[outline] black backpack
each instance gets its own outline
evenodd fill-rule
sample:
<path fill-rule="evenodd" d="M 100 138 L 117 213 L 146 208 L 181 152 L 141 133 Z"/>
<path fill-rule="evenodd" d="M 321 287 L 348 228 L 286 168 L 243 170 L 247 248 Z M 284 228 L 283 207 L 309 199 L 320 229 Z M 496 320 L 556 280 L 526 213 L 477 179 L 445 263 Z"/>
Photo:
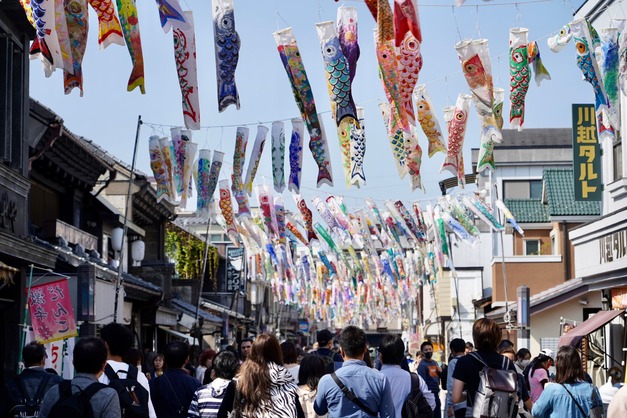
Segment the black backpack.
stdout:
<path fill-rule="evenodd" d="M 50 374 L 44 376 L 33 398 L 30 398 L 20 375 L 15 380 L 18 389 L 20 393 L 20 397 L 19 400 L 9 412 L 8 417 L 13 418 L 25 418 L 38 417 L 42 400 L 44 396 L 49 382 L 52 377 Z"/>
<path fill-rule="evenodd" d="M 419 377 L 416 373 L 410 373 L 411 379 L 411 389 L 404 402 L 401 413 L 402 418 L 433 418 L 434 415 L 432 410 L 420 388 Z"/>
<path fill-rule="evenodd" d="M 63 380 L 59 385 L 59 400 L 53 406 L 48 414 L 48 418 L 93 418 L 94 416 L 92 407 L 90 401 L 91 397 L 100 390 L 108 386 L 98 382 L 93 383 L 83 390 L 80 390 L 76 393 L 72 393 L 71 384 L 71 380 Z"/>
<path fill-rule="evenodd" d="M 104 371 L 110 382 L 109 387 L 115 389 L 118 395 L 123 418 L 147 418 L 149 415 L 149 409 L 148 405 L 149 399 L 149 392 L 137 381 L 138 373 L 138 367 L 129 364 L 129 371 L 119 370 L 120 373 L 126 373 L 126 379 L 121 379 L 111 366 L 107 364 Z"/>

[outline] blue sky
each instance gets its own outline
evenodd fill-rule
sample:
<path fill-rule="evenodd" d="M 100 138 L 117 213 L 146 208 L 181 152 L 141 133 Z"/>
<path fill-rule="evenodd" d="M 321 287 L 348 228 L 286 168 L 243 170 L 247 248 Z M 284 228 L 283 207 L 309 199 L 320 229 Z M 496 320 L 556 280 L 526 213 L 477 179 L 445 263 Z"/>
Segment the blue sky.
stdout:
<path fill-rule="evenodd" d="M 289 119 L 299 114 L 272 36 L 277 29 L 289 26 L 293 28 L 314 93 L 318 111 L 323 112 L 336 186 L 315 190 L 317 169 L 309 151 L 305 149 L 301 192 L 308 200 L 316 195 L 342 195 L 350 207 L 362 206 L 363 198 L 415 200 L 424 200 L 440 195 L 438 181 L 449 178 L 448 172 L 438 173 L 445 155 L 438 153 L 432 159 L 426 156 L 427 141 L 421 131 L 419 140 L 423 150 L 422 178 L 427 191 L 410 192 L 409 180 L 398 177 L 378 106 L 385 98 L 377 72 L 372 31 L 376 24 L 362 1 L 306 0 L 235 0 L 235 21 L 242 43 L 236 77 L 241 103 L 239 112 L 232 106 L 222 113 L 217 111 L 213 30 L 209 0 L 181 0 L 182 8 L 194 11 L 202 126 L 252 124 L 248 148 L 249 155 L 256 132 L 255 123 Z M 442 125 L 442 108 L 455 102 L 457 94 L 468 91 L 453 45 L 462 38 L 488 38 L 495 86 L 509 89 L 508 48 L 509 27 L 528 27 L 530 40 L 538 40 L 543 61 L 553 78 L 538 87 L 532 81 L 527 97 L 525 128 L 570 127 L 571 103 L 592 103 L 594 98 L 591 86 L 583 80 L 576 63 L 574 46 L 570 45 L 556 55 L 547 48 L 546 38 L 572 19 L 573 10 L 582 2 L 563 0 L 525 2 L 466 0 L 467 7 L 453 8 L 454 0 L 418 1 L 423 37 L 422 51 L 424 63 L 419 82 L 426 84 Z M 80 98 L 77 89 L 68 96 L 63 95 L 62 75 L 58 70 L 49 78 L 45 78 L 39 61 L 31 61 L 30 95 L 60 115 L 69 130 L 93 141 L 124 161 L 131 163 L 138 114 L 146 122 L 141 129 L 137 168 L 149 174 L 148 137 L 169 134 L 169 128 L 149 124 L 183 125 L 180 94 L 174 61 L 171 33 L 164 33 L 160 26 L 156 3 L 150 0 L 139 0 L 138 6 L 145 65 L 146 94 L 125 91 L 132 64 L 125 46 L 112 45 L 103 51 L 98 50 L 96 14 L 90 8 L 90 30 L 87 50 L 83 61 L 84 97 Z M 357 105 L 365 108 L 367 146 L 365 159 L 366 187 L 347 189 L 343 182 L 340 150 L 329 112 L 330 104 L 315 23 L 336 19 L 337 8 L 342 4 L 356 6 L 359 17 L 359 43 L 362 50 L 352 91 Z M 201 147 L 226 152 L 222 178 L 229 178 L 236 127 L 195 130 L 192 138 Z M 471 169 L 470 149 L 479 147 L 479 126 L 474 109 L 471 114 L 464 146 L 467 174 Z M 267 144 L 256 179 L 271 182 L 271 158 Z M 507 95 L 503 114 L 509 115 Z M 285 203 L 293 201 L 285 191 Z M 288 140 L 291 125 L 286 121 Z"/>

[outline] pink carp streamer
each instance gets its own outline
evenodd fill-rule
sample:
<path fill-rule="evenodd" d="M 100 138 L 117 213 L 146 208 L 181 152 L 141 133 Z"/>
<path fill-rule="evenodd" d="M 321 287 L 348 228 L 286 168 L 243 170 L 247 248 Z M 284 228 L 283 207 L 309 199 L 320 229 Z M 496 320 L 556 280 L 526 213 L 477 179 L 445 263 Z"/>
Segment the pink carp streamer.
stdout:
<path fill-rule="evenodd" d="M 104 49 L 111 44 L 125 45 L 124 37 L 112 0 L 88 0 L 93 9 L 96 11 L 98 18 L 98 43 L 100 49 Z"/>
<path fill-rule="evenodd" d="M 463 144 L 465 136 L 469 109 L 472 96 L 463 94 L 459 94 L 455 107 L 449 107 L 445 109 L 445 119 L 448 123 L 448 148 L 446 158 L 442 165 L 440 172 L 447 170 L 457 177 L 459 184 L 465 186 L 465 176 L 463 156 Z"/>
<path fill-rule="evenodd" d="M 290 27 L 273 33 L 279 54 L 289 79 L 294 97 L 310 136 L 309 146 L 318 167 L 317 188 L 325 184 L 333 187 L 333 182 L 330 161 L 330 156 L 322 122 L 317 113 L 312 89 L 304 67 L 297 43 Z"/>
<path fill-rule="evenodd" d="M 253 182 L 255 178 L 261 158 L 266 140 L 268 128 L 262 125 L 258 125 L 257 132 L 248 167 L 244 184 L 244 191 L 248 192 L 249 197 L 252 193 Z"/>
<path fill-rule="evenodd" d="M 139 17 L 135 0 L 116 0 L 119 21 L 121 25 L 126 43 L 131 59 L 133 66 L 127 87 L 127 91 L 131 91 L 139 87 L 142 94 L 145 94 L 144 68 L 144 64 L 139 24 Z"/>
<path fill-rule="evenodd" d="M 200 130 L 200 116 L 198 86 L 196 52 L 195 33 L 193 15 L 191 11 L 184 12 L 185 19 L 188 23 L 188 29 L 183 29 L 176 27 L 173 30 L 174 53 L 182 101 L 182 108 L 185 126 L 189 129 L 194 130 Z"/>

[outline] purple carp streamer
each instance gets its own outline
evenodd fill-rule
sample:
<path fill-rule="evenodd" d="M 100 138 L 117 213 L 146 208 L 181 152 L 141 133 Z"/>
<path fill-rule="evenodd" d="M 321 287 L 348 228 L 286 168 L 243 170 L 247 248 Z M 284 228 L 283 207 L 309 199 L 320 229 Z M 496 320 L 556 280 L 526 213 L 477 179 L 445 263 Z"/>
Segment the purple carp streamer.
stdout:
<path fill-rule="evenodd" d="M 235 73 L 239 58 L 239 51 L 241 44 L 240 38 L 235 28 L 233 0 L 212 0 L 212 5 L 214 25 L 215 50 L 217 81 L 218 108 L 221 113 L 230 105 L 235 105 L 238 110 L 240 107 L 240 103 L 235 81 Z"/>
<path fill-rule="evenodd" d="M 271 135 L 272 145 L 271 149 L 272 159 L 272 167 L 274 188 L 278 193 L 282 193 L 285 188 L 284 161 L 285 155 L 285 142 L 284 123 L 280 121 L 276 121 L 272 123 Z"/>
<path fill-rule="evenodd" d="M 255 178 L 261 158 L 266 140 L 268 128 L 262 125 L 258 125 L 257 132 L 248 167 L 244 184 L 244 191 L 248 192 L 249 197 L 252 193 L 253 182 Z"/>
<path fill-rule="evenodd" d="M 171 28 L 187 31 L 193 26 L 193 23 L 188 20 L 188 16 L 183 11 L 178 0 L 156 0 L 158 7 L 161 25 L 165 33 L 170 31 Z"/>
<path fill-rule="evenodd" d="M 173 29 L 174 53 L 181 93 L 183 114 L 185 125 L 190 130 L 200 130 L 200 116 L 198 86 L 195 35 L 193 15 L 191 11 L 186 11 L 184 14 L 188 28 L 184 29 L 177 27 Z"/>
<path fill-rule="evenodd" d="M 360 48 L 358 42 L 358 19 L 357 10 L 355 7 L 345 6 L 339 6 L 337 14 L 337 28 L 339 41 L 343 54 L 347 61 L 351 83 L 353 82 L 356 72 L 357 62 L 360 55 Z"/>
<path fill-rule="evenodd" d="M 292 131 L 289 148 L 289 160 L 290 170 L 288 182 L 288 189 L 296 194 L 300 192 L 302 165 L 304 130 L 304 122 L 300 119 L 291 119 L 292 127 Z"/>
<path fill-rule="evenodd" d="M 608 99 L 608 108 L 603 111 L 602 116 L 602 123 L 598 124 L 600 140 L 607 138 L 616 141 L 616 132 L 620 130 L 619 60 L 619 35 L 623 28 L 613 27 L 605 28 L 600 31 L 601 45 L 600 68 L 605 89 Z M 624 19 L 621 24 L 624 28 Z"/>
<path fill-rule="evenodd" d="M 446 153 L 446 146 L 444 143 L 444 137 L 432 103 L 425 84 L 416 85 L 413 95 L 416 103 L 418 120 L 422 130 L 429 142 L 428 151 L 428 156 L 431 157 L 437 152 L 442 152 Z"/>
<path fill-rule="evenodd" d="M 315 24 L 320 42 L 325 69 L 327 77 L 327 85 L 331 101 L 333 117 L 338 127 L 345 118 L 357 120 L 356 109 L 351 90 L 351 79 L 348 61 L 343 53 L 334 23 L 330 21 Z"/>
<path fill-rule="evenodd" d="M 72 72 L 64 71 L 64 91 L 67 96 L 74 88 L 79 88 L 81 98 L 83 93 L 82 61 L 85 53 L 88 31 L 88 9 L 86 0 L 70 0 L 65 2 L 65 13 L 72 57 Z"/>
<path fill-rule="evenodd" d="M 131 91 L 139 87 L 142 94 L 145 94 L 144 64 L 139 24 L 139 19 L 135 0 L 116 0 L 119 21 L 121 25 L 126 43 L 131 59 L 133 66 L 127 87 L 127 91 Z"/>
<path fill-rule="evenodd" d="M 465 173 L 463 157 L 463 144 L 465 136 L 470 103 L 472 96 L 463 94 L 459 94 L 456 104 L 454 108 L 449 107 L 445 109 L 445 119 L 448 123 L 448 146 L 446 158 L 442 165 L 440 172 L 447 170 L 457 177 L 459 184 L 463 187 L 465 184 Z"/>
<path fill-rule="evenodd" d="M 100 49 L 104 49 L 111 44 L 125 45 L 124 37 L 112 0 L 88 0 L 89 3 L 96 12 L 98 16 L 98 42 Z"/>
<path fill-rule="evenodd" d="M 309 147 L 318 167 L 317 188 L 325 184 L 333 186 L 332 174 L 328 146 L 321 121 L 317 113 L 313 93 L 300 54 L 297 43 L 290 27 L 273 33 L 279 54 L 289 79 L 294 97 L 304 122 L 310 135 Z"/>

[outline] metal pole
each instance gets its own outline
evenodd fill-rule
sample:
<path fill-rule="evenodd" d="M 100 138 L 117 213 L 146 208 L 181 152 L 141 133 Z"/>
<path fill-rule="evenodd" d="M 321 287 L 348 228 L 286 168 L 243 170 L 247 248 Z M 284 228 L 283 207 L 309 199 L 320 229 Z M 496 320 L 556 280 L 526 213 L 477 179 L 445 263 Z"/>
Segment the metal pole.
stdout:
<path fill-rule="evenodd" d="M 117 324 L 117 318 L 119 299 L 119 293 L 122 282 L 122 277 L 123 263 L 125 248 L 124 244 L 127 233 L 128 226 L 127 226 L 129 207 L 129 203 L 131 199 L 131 187 L 132 185 L 136 159 L 140 129 L 142 124 L 141 115 L 138 116 L 135 140 L 132 161 L 131 170 L 129 177 L 124 216 L 123 231 L 122 242 L 115 289 L 114 309 L 113 318 L 113 322 Z"/>
<path fill-rule="evenodd" d="M 20 364 L 22 361 L 22 350 L 25 345 L 26 335 L 28 331 L 27 318 L 29 310 L 29 304 L 31 292 L 32 281 L 33 273 L 33 269 L 34 267 L 31 263 L 30 268 L 29 281 L 28 285 L 26 303 L 25 301 L 24 315 L 22 329 L 21 344 L 19 348 L 17 370 L 18 374 L 20 371 Z"/>
<path fill-rule="evenodd" d="M 199 283 L 198 294 L 195 316 L 195 326 L 197 330 L 197 337 L 199 342 L 199 346 L 202 347 L 202 334 L 199 327 L 198 316 L 199 318 L 199 311 L 202 298 L 202 291 L 204 284 L 204 278 L 206 273 L 208 253 L 210 244 L 210 235 L 209 235 L 211 224 L 211 217 L 209 217 L 208 220 L 205 239 L 205 246 L 204 257 L 202 267 L 202 271 Z"/>

